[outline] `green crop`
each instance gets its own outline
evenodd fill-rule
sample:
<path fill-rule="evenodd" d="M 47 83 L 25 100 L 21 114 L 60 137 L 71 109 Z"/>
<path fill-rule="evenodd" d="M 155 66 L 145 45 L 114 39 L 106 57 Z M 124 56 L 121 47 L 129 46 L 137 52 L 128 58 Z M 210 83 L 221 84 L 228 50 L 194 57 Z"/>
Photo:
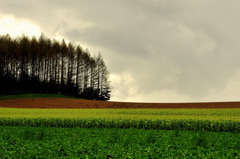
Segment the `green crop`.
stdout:
<path fill-rule="evenodd" d="M 226 121 L 227 120 L 240 121 L 240 109 L 34 109 L 4 108 L 0 108 L 0 117 L 23 118 L 73 118 L 84 119 L 88 118 L 93 119 L 97 119 L 101 118 L 108 119 L 144 119 L 151 120 L 162 119 L 166 120 L 181 119 L 202 120 L 206 120 L 217 121 L 222 120 Z"/>
<path fill-rule="evenodd" d="M 100 128 L 96 129 L 92 128 L 88 129 L 72 128 L 56 128 L 34 127 L 5 127 L 0 126 L 0 158 L 237 158 L 240 154 L 240 133 L 227 133 L 195 131 L 179 131 L 173 130 L 169 131 L 165 130 L 125 129 L 104 129 Z"/>
<path fill-rule="evenodd" d="M 240 154 L 240 138 L 239 133 L 234 132 L 240 132 L 240 109 L 28 109 L 0 108 L 0 158 L 99 158 L 237 158 Z"/>
<path fill-rule="evenodd" d="M 180 130 L 195 130 L 216 131 L 220 132 L 224 131 L 229 132 L 240 132 L 240 109 L 26 109 L 0 108 L 0 125 L 11 126 L 28 126 L 63 127 L 70 127 L 93 128 L 127 128 L 150 129 Z"/>

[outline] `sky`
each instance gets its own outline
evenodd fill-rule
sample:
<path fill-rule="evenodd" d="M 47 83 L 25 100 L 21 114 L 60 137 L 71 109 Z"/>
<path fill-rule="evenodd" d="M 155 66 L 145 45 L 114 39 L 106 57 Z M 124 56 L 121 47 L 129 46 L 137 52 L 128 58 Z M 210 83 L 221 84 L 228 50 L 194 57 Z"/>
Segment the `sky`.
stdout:
<path fill-rule="evenodd" d="M 30 36 L 39 36 L 42 32 L 46 36 L 52 39 L 54 38 L 59 40 L 63 39 L 74 42 L 89 50 L 92 55 L 101 53 L 106 64 L 111 73 L 110 77 L 112 88 L 113 86 L 111 101 L 140 102 L 202 102 L 225 101 L 240 101 L 240 19 L 240 0 L 203 0 L 199 1 L 187 0 L 91 0 L 43 0 L 39 1 L 29 0 L 2 0 L 0 3 L 0 34 L 9 34 L 14 37 L 24 34 Z"/>

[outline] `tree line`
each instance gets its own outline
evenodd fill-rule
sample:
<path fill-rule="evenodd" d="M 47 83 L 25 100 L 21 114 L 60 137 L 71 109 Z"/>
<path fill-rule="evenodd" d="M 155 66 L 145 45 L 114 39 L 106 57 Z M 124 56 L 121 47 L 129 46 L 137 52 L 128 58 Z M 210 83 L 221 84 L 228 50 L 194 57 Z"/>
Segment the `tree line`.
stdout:
<path fill-rule="evenodd" d="M 0 35 L 0 95 L 31 93 L 36 93 L 59 94 L 66 95 L 88 99 L 105 100 L 109 100 L 110 98 L 111 88 L 109 78 L 109 72 L 105 63 L 100 53 L 96 56 L 92 57 L 87 49 L 85 50 L 79 45 L 74 45 L 72 42 L 66 43 L 64 39 L 60 42 L 56 40 L 52 40 L 46 37 L 42 34 L 39 38 L 34 37 L 30 38 L 24 35 L 16 38 L 12 38 L 8 35 Z"/>

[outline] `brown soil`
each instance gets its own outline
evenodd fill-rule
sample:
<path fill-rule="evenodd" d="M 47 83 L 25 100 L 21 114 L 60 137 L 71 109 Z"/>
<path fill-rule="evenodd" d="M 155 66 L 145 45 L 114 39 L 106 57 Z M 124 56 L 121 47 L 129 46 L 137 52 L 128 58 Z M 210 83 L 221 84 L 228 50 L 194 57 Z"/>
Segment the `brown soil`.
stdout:
<path fill-rule="evenodd" d="M 59 98 L 27 98 L 25 99 L 14 99 L 0 100 L 0 107 L 19 108 L 67 108 L 65 109 L 74 108 L 76 109 L 81 108 L 95 108 L 99 109 L 106 108 L 155 108 L 159 109 L 164 108 L 190 108 L 188 109 L 195 108 L 240 108 L 240 102 L 222 102 L 190 103 L 139 103 L 117 102 L 98 101 L 88 100 L 75 99 Z"/>

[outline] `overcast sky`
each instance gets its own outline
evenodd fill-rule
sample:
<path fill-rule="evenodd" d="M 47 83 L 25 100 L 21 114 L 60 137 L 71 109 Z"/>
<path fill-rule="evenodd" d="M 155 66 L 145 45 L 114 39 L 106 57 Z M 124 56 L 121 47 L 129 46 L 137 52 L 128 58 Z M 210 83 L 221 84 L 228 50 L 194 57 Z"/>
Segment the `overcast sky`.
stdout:
<path fill-rule="evenodd" d="M 31 0 L 0 0 L 0 34 L 4 34 L 8 33 L 13 36 L 21 35 L 23 33 L 30 36 L 39 36 L 42 32 L 49 38 L 61 39 L 61 38 L 78 43 L 89 50 L 92 55 L 101 52 L 104 59 L 111 74 L 111 79 L 113 88 L 111 100 L 116 101 L 143 102 L 192 102 L 215 101 L 240 101 L 240 0 L 203 0 L 199 1 L 187 0 L 43 0 L 39 1 Z"/>

